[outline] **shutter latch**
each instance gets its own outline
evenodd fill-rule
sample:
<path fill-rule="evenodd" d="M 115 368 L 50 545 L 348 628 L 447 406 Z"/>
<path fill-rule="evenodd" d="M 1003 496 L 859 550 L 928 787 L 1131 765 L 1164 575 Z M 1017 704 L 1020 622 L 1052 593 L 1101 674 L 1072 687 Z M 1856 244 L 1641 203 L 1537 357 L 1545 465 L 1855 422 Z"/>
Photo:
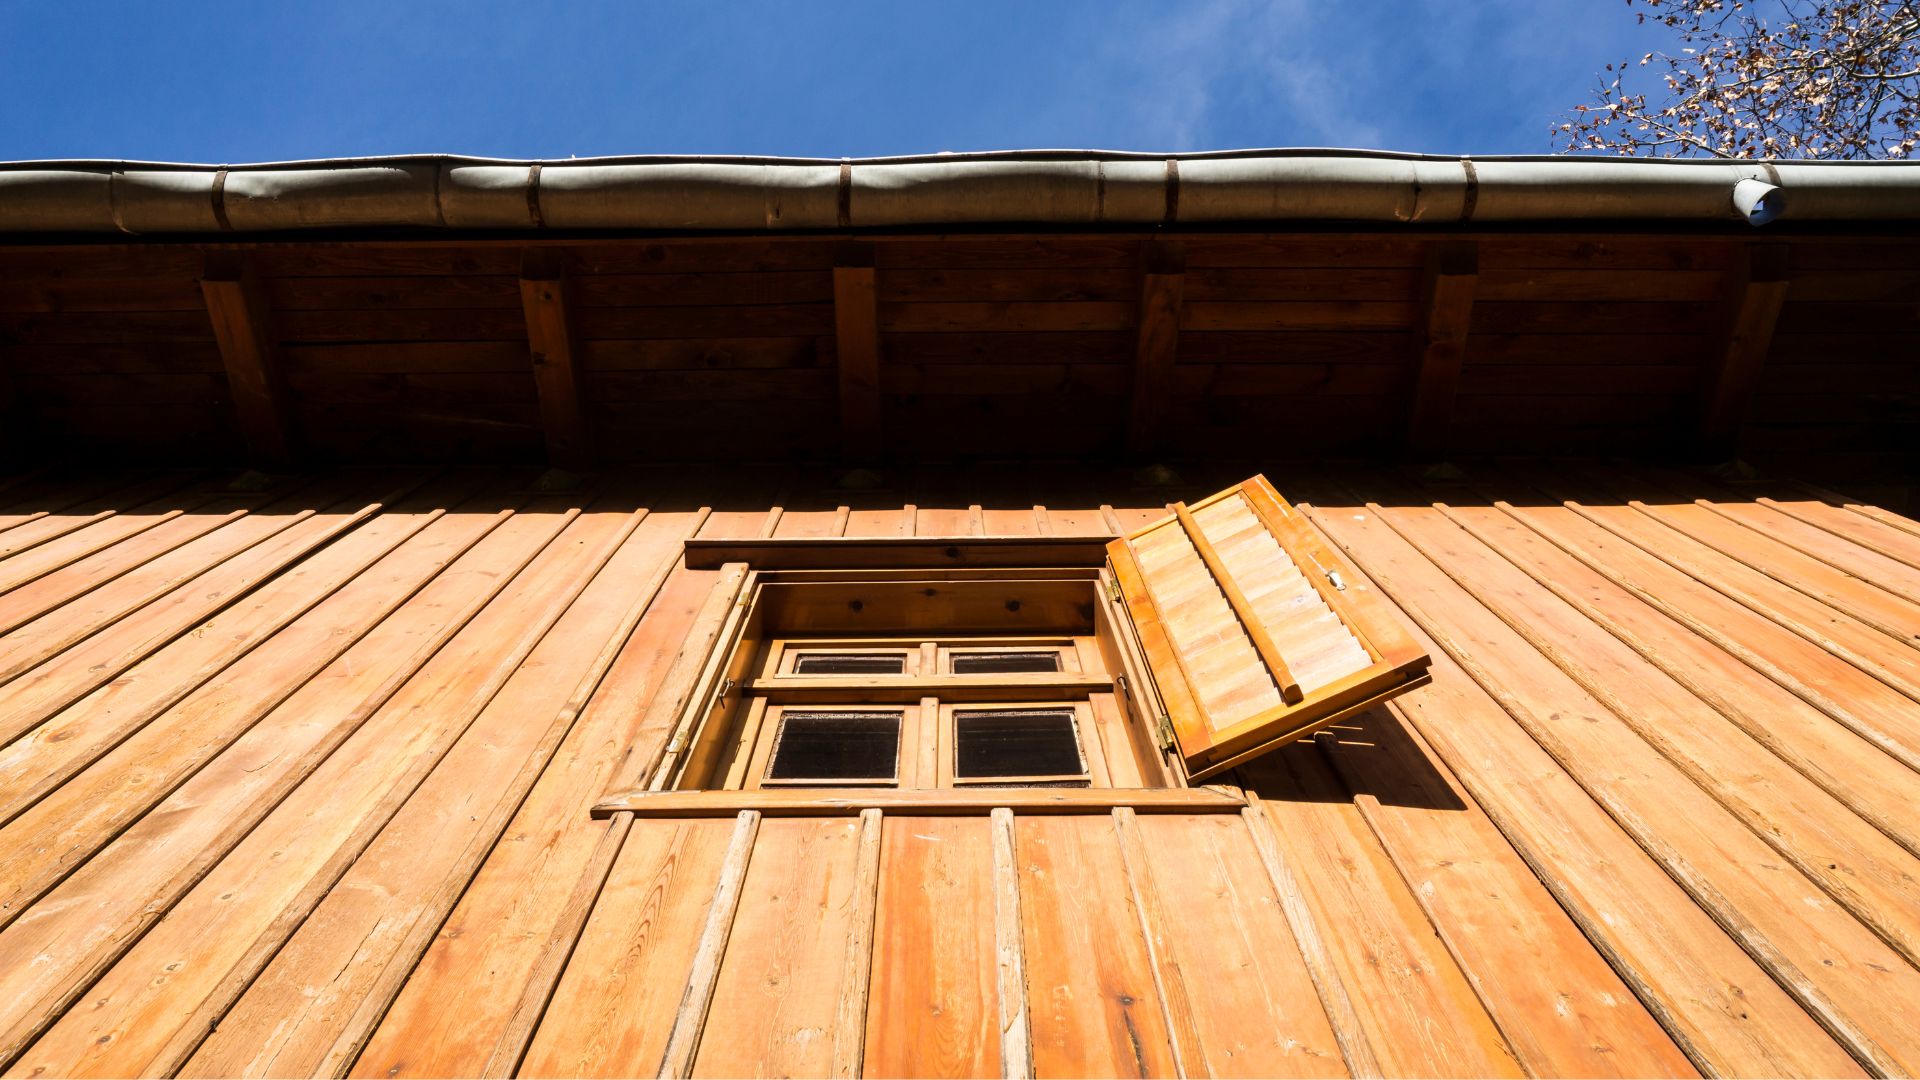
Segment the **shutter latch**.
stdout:
<path fill-rule="evenodd" d="M 1326 574 L 1327 579 L 1337 591 L 1345 591 L 1347 587 L 1337 571 L 1328 570 Z"/>
<path fill-rule="evenodd" d="M 1172 748 L 1174 741 L 1174 732 L 1169 716 L 1163 712 L 1159 717 L 1158 726 L 1159 745 L 1161 749 L 1168 750 Z"/>

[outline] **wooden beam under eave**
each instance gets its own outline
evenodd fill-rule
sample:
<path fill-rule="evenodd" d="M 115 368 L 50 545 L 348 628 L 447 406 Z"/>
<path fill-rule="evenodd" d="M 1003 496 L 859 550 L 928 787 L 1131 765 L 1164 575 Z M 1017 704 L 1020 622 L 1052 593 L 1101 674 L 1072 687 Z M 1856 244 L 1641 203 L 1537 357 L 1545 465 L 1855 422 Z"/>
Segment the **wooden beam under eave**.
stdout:
<path fill-rule="evenodd" d="M 28 420 L 24 403 L 7 363 L 5 353 L 0 350 L 0 466 L 7 466 L 19 456 L 27 444 Z"/>
<path fill-rule="evenodd" d="M 238 424 L 250 457 L 260 465 L 283 468 L 294 462 L 296 450 L 289 393 L 275 343 L 268 328 L 267 305 L 256 275 L 248 261 L 237 255 L 218 253 L 207 256 L 200 283 L 203 297 L 223 363 Z"/>
<path fill-rule="evenodd" d="M 1177 357 L 1184 288 L 1184 251 L 1177 241 L 1158 237 L 1148 242 L 1144 253 L 1141 297 L 1139 305 L 1134 375 L 1128 421 L 1127 446 L 1134 456 L 1149 456 L 1160 450 L 1167 423 L 1170 399 L 1173 395 L 1173 370 Z"/>
<path fill-rule="evenodd" d="M 1477 246 L 1473 241 L 1443 240 L 1432 248 L 1422 278 L 1419 308 L 1418 351 L 1409 415 L 1407 449 L 1418 458 L 1442 457 L 1448 447 L 1459 383 L 1464 362 L 1477 277 Z"/>
<path fill-rule="evenodd" d="M 574 469 L 590 464 L 591 449 L 581 401 L 562 250 L 542 248 L 528 250 L 523 257 L 520 288 L 548 461 L 552 467 Z"/>
<path fill-rule="evenodd" d="M 881 416 L 879 323 L 875 267 L 871 245 L 851 243 L 841 245 L 833 272 L 838 386 L 844 451 L 849 458 L 862 459 L 876 457 L 884 449 Z"/>
<path fill-rule="evenodd" d="M 1749 248 L 1747 259 L 1731 280 L 1724 329 L 1703 379 L 1695 437 L 1697 453 L 1706 458 L 1723 459 L 1732 454 L 1768 352 L 1788 287 L 1786 247 L 1768 245 Z"/>

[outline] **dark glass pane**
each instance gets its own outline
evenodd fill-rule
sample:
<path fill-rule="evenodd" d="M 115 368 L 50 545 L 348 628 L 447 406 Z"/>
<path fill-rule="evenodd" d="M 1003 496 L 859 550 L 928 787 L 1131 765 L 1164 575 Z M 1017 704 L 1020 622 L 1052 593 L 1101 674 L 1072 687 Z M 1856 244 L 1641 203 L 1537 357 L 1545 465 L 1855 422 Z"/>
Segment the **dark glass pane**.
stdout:
<path fill-rule="evenodd" d="M 1007 709 L 999 710 L 964 710 L 955 712 L 956 778 L 1068 775 L 1084 773 L 1072 709 Z"/>
<path fill-rule="evenodd" d="M 957 675 L 1015 673 L 1056 673 L 1061 670 L 1057 651 L 1010 651 L 1006 652 L 983 652 L 955 653 L 952 657 L 952 672 Z"/>
<path fill-rule="evenodd" d="M 786 711 L 767 776 L 771 779 L 890 779 L 895 776 L 902 716 L 901 712 L 813 712 Z"/>
<path fill-rule="evenodd" d="M 803 653 L 796 656 L 794 674 L 873 675 L 896 675 L 904 673 L 906 657 L 899 653 Z"/>

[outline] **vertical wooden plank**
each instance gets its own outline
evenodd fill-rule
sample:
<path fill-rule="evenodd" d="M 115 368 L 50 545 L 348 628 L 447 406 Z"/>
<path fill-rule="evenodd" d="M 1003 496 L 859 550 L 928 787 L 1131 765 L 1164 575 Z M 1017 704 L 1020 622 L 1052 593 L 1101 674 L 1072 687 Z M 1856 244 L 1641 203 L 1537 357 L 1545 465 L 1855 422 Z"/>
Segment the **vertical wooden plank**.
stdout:
<path fill-rule="evenodd" d="M 1352 739 L 1322 731 L 1315 739 L 1355 795 L 1355 802 L 1455 957 L 1471 975 L 1524 1065 L 1535 1075 L 1687 1076 L 1694 1066 L 1449 773 L 1398 720 L 1379 709 L 1365 716 L 1362 728 Z"/>
<path fill-rule="evenodd" d="M 616 831 L 624 839 L 604 886 L 590 901 L 591 914 L 522 1062 L 515 1042 L 513 1060 L 490 1064 L 486 1076 L 638 1076 L 658 1067 L 685 997 L 686 983 L 681 978 L 706 940 L 698 931 L 712 924 L 716 883 L 724 883 L 723 868 L 731 868 L 729 834 L 738 837 L 738 827 L 721 818 L 670 822 L 650 821 Z"/>
<path fill-rule="evenodd" d="M 882 811 L 872 808 L 861 811 L 859 845 L 848 919 L 844 961 L 840 983 L 839 1006 L 834 1025 L 831 1076 L 852 1079 L 863 1074 L 866 1021 L 874 947 L 878 885 L 883 833 Z"/>
<path fill-rule="evenodd" d="M 1787 290 L 1787 249 L 1782 246 L 1756 246 L 1749 249 L 1745 265 L 1729 284 L 1728 314 L 1723 337 L 1704 374 L 1698 414 L 1697 449 L 1705 456 L 1724 457 L 1734 451 L 1736 438 L 1766 358 Z"/>
<path fill-rule="evenodd" d="M 239 256 L 221 253 L 207 256 L 200 287 L 225 369 L 237 422 L 251 457 L 264 465 L 285 467 L 296 457 L 288 390 L 268 323 L 266 303 L 251 265 Z"/>
<path fill-rule="evenodd" d="M 557 467 L 578 468 L 589 462 L 590 450 L 580 399 L 562 249 L 536 247 L 525 252 L 519 284 L 549 464 Z"/>
<path fill-rule="evenodd" d="M 1040 1076 L 1174 1076 L 1178 1071 L 1154 979 L 1152 960 L 1136 914 L 1117 837 L 1109 815 L 1023 815 L 1014 824 L 1018 845 L 1021 926 L 1025 948 L 1034 1074 Z"/>
<path fill-rule="evenodd" d="M 836 1026 L 841 1014 L 849 939 L 858 909 L 870 911 L 871 896 L 860 904 L 856 886 L 864 823 L 845 817 L 788 817 L 763 821 L 751 864 L 747 872 L 706 1013 L 716 1037 L 699 1041 L 688 1076 L 823 1076 L 835 1068 Z"/>
<path fill-rule="evenodd" d="M 909 724 L 915 732 L 914 744 L 918 754 L 912 764 L 915 787 L 929 788 L 940 786 L 940 762 L 945 740 L 940 733 L 939 716 L 939 703 L 937 697 L 927 696 L 920 700 L 920 722 L 916 725 Z M 933 663 L 923 657 L 923 671 L 930 671 Z"/>
<path fill-rule="evenodd" d="M 1025 965 L 1026 937 L 1022 907 L 1022 878 L 1016 858 L 1015 823 L 1011 808 L 995 808 L 991 815 L 991 836 L 994 879 L 994 923 L 999 1023 L 999 1052 L 1002 1078 L 1022 1078 L 1035 1076 L 1027 975 Z"/>
<path fill-rule="evenodd" d="M 1829 1025 L 1779 981 L 1733 935 L 1744 927 L 1726 925 L 1699 905 L 1674 869 L 1627 829 L 1631 821 L 1596 800 L 1608 794 L 1575 781 L 1516 719 L 1529 714 L 1510 694 L 1511 682 L 1491 680 L 1453 633 L 1428 617 L 1431 610 L 1454 610 L 1469 604 L 1434 582 L 1439 571 L 1386 525 L 1368 504 L 1301 509 L 1406 616 L 1434 660 L 1434 683 L 1389 707 L 1429 743 L 1562 907 L 1702 1071 L 1712 1075 L 1861 1075 L 1859 1063 L 1836 1039 L 1859 1040 L 1844 1024 Z M 1716 844 L 1737 843 L 1744 829 L 1717 829 Z M 1617 770 L 1618 747 L 1609 747 L 1601 757 L 1608 773 Z M 1665 812 L 1670 826 L 1687 827 L 1670 806 Z M 1776 856 L 1768 876 L 1790 872 Z M 1671 797 L 1685 794 L 1683 785 L 1666 785 Z M 1731 858 L 1718 852 L 1707 862 Z"/>
<path fill-rule="evenodd" d="M 656 1074 L 663 1079 L 691 1077 L 695 1059 L 716 988 L 760 826 L 760 813 L 744 809 L 738 816 L 694 957 L 689 968 L 683 994 Z"/>
<path fill-rule="evenodd" d="M 1240 815 L 1137 815 L 1138 851 L 1128 850 L 1130 865 L 1137 856 L 1160 890 L 1163 909 L 1171 915 L 1159 922 L 1164 966 L 1182 976 L 1205 1074 L 1220 1077 L 1310 1076 L 1341 1077 L 1348 1075 L 1338 1043 L 1273 884 L 1266 874 L 1247 823 Z M 1189 1059 L 1188 1072 L 1201 1075 Z"/>
<path fill-rule="evenodd" d="M 1315 986 L 1348 1069 L 1355 1078 L 1371 1078 L 1385 1075 L 1372 1049 L 1351 998 L 1312 909 L 1276 841 L 1257 794 L 1248 791 L 1249 806 L 1241 813 L 1257 852 L 1273 886 L 1290 931 L 1299 944 L 1307 972 Z"/>
<path fill-rule="evenodd" d="M 1168 1029 L 1176 1071 L 1180 1077 L 1215 1075 L 1196 1025 L 1182 969 L 1173 960 L 1162 932 L 1168 921 L 1154 877 L 1136 813 L 1131 807 L 1116 807 L 1112 813 L 1114 829 L 1118 840 L 1124 874 L 1147 952 L 1163 1017 Z"/>
<path fill-rule="evenodd" d="M 1261 758 L 1245 770 L 1247 782 L 1268 796 L 1260 805 L 1291 863 L 1302 868 L 1304 898 L 1325 927 L 1327 945 L 1374 1051 L 1389 1074 L 1435 1076 L 1521 1076 L 1525 1073 L 1459 965 L 1437 939 L 1434 927 L 1311 743 L 1300 743 Z"/>
<path fill-rule="evenodd" d="M 1001 1075 L 1001 1024 L 997 938 L 998 883 L 1005 881 L 1016 924 L 1007 939 L 1018 944 L 1016 883 L 1009 844 L 1002 874 L 994 853 L 997 822 L 976 816 L 904 817 L 893 814 L 884 823 L 871 985 L 867 1006 L 864 1072 L 874 1076 L 988 1077 Z M 1024 979 L 1015 983 L 1024 1002 Z"/>
<path fill-rule="evenodd" d="M 1437 243 L 1430 252 L 1421 283 L 1422 322 L 1409 421 L 1408 448 L 1413 454 L 1427 458 L 1445 453 L 1466 346 L 1477 274 L 1477 247 L 1473 241 L 1448 240 Z"/>
<path fill-rule="evenodd" d="M 880 349 L 876 278 L 872 245 L 848 242 L 838 249 L 833 274 L 839 393 L 844 451 L 853 458 L 872 457 L 882 449 L 880 385 L 879 381 Z"/>
<path fill-rule="evenodd" d="M 1134 375 L 1127 437 L 1129 449 L 1137 455 L 1149 455 L 1161 448 L 1171 394 L 1173 366 L 1177 356 L 1184 287 L 1184 251 L 1176 241 L 1154 237 L 1145 246 Z"/>

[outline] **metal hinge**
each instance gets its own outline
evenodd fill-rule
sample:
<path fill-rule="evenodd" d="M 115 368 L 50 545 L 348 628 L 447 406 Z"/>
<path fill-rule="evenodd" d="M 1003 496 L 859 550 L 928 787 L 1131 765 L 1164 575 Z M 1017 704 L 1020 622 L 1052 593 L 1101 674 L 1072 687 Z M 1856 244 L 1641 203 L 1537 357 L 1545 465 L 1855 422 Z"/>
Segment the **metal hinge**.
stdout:
<path fill-rule="evenodd" d="M 688 740 L 688 733 L 683 729 L 674 734 L 666 748 L 667 754 L 678 754 L 686 748 Z"/>
<path fill-rule="evenodd" d="M 1159 716 L 1158 728 L 1159 747 L 1164 750 L 1172 749 L 1174 742 L 1174 730 L 1171 723 L 1170 718 L 1167 714 L 1163 713 Z"/>
<path fill-rule="evenodd" d="M 1112 600 L 1116 603 L 1123 603 L 1124 599 L 1122 591 L 1120 586 L 1116 580 L 1109 578 L 1107 581 L 1108 592 Z"/>

